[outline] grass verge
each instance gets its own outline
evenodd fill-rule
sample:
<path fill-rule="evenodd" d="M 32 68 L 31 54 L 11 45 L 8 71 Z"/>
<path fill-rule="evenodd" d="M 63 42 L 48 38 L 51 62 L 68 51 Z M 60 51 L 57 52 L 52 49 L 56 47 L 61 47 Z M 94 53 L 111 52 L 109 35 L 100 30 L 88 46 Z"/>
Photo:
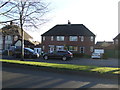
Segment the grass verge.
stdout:
<path fill-rule="evenodd" d="M 52 63 L 38 62 L 24 61 L 12 60 L 0 59 L 1 62 L 14 63 L 18 64 L 29 65 L 41 67 L 47 67 L 57 69 L 68 70 L 77 71 L 81 71 L 94 72 L 103 74 L 107 73 L 114 74 L 120 74 L 120 68 L 108 67 L 104 67 L 92 66 L 80 65 L 66 64 L 60 64 Z"/>

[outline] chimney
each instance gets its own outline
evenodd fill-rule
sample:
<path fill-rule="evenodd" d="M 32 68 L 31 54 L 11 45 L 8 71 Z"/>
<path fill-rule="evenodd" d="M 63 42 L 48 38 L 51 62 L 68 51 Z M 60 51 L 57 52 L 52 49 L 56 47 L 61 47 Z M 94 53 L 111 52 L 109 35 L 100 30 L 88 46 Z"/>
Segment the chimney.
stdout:
<path fill-rule="evenodd" d="M 71 23 L 68 19 L 68 24 L 72 24 Z"/>

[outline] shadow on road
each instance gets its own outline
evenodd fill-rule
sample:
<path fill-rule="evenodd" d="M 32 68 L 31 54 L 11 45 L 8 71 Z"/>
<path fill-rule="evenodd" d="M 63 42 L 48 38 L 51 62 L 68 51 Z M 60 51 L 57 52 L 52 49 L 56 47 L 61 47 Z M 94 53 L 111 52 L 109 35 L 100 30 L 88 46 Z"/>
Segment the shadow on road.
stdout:
<path fill-rule="evenodd" d="M 63 74 L 50 72 L 40 71 L 33 71 L 25 69 L 11 68 L 4 67 L 2 68 L 3 72 L 2 74 L 3 78 L 3 82 L 2 80 L 3 86 L 3 88 L 117 88 L 118 86 L 118 80 L 116 79 L 97 78 L 95 77 L 88 77 L 79 75 L 75 75 Z"/>

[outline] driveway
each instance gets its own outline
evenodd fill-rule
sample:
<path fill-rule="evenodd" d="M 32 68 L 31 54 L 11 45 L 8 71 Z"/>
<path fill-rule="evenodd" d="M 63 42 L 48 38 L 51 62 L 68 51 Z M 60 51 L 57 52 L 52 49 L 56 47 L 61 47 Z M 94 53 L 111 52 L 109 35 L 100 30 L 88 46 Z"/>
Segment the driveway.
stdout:
<path fill-rule="evenodd" d="M 71 60 L 63 61 L 59 59 L 53 59 L 45 60 L 41 58 L 39 59 L 28 59 L 25 61 L 30 61 L 43 62 L 53 63 L 66 64 L 71 64 L 84 65 L 92 65 L 97 66 L 110 67 L 118 67 L 118 59 L 95 59 L 81 58 L 74 58 Z"/>

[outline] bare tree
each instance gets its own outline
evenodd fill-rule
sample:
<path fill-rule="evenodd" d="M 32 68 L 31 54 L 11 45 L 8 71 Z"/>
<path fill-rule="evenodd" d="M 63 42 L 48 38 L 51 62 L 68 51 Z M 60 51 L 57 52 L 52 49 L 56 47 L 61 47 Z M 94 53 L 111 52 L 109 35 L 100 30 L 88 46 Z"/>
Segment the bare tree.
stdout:
<path fill-rule="evenodd" d="M 7 3 L 9 3 L 10 0 L 7 1 L 3 3 L 1 1 L 0 5 L 0 8 L 4 7 Z"/>
<path fill-rule="evenodd" d="M 9 19 L 7 20 L 0 21 L 0 23 L 4 23 L 12 21 L 16 21 L 20 27 L 21 28 L 22 44 L 21 43 L 22 49 L 22 59 L 24 59 L 24 35 L 23 28 L 26 27 L 33 27 L 37 28 L 40 25 L 46 22 L 46 19 L 41 18 L 48 12 L 48 5 L 50 5 L 45 3 L 45 2 L 42 1 L 44 0 L 12 0 L 14 1 L 7 2 L 3 4 L 2 3 L 2 8 L 0 10 L 2 13 L 0 13 L 0 16 L 6 17 Z M 4 9 L 3 7 L 4 5 Z"/>

